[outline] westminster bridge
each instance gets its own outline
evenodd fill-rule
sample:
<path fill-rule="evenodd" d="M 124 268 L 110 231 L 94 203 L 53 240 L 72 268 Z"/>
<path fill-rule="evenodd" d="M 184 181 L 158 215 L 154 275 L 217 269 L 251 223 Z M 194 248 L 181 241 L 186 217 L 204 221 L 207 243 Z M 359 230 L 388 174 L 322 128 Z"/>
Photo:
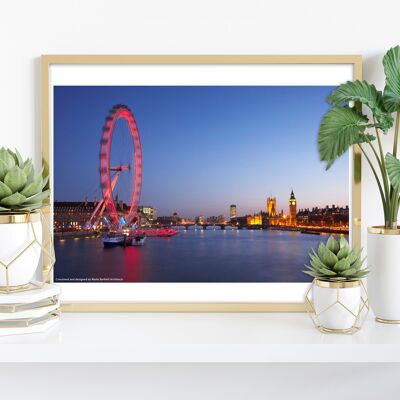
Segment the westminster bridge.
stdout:
<path fill-rule="evenodd" d="M 217 227 L 222 230 L 229 229 L 239 229 L 259 230 L 264 229 L 284 231 L 291 231 L 304 233 L 317 234 L 325 233 L 340 234 L 349 234 L 349 228 L 347 227 L 305 226 L 274 225 L 265 224 L 261 225 L 240 225 L 225 223 L 205 223 L 203 224 L 187 223 L 175 225 L 178 227 L 182 227 L 186 230 L 188 230 L 192 227 L 202 230 L 212 229 L 216 229 Z"/>

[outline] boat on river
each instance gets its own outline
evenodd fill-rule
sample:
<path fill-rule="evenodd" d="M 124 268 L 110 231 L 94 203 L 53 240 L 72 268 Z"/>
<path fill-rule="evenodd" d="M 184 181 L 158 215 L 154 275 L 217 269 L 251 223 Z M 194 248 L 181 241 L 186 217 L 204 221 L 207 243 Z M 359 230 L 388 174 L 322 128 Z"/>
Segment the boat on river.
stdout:
<path fill-rule="evenodd" d="M 104 248 L 111 248 L 119 246 L 123 246 L 125 242 L 126 238 L 124 235 L 107 234 L 102 237 L 102 239 Z"/>
<path fill-rule="evenodd" d="M 146 237 L 144 236 L 137 235 L 133 237 L 132 238 L 129 244 L 129 245 L 136 246 L 142 246 L 146 243 L 145 242 Z"/>
<path fill-rule="evenodd" d="M 300 231 L 302 234 L 317 235 L 321 235 L 321 232 L 313 230 L 309 230 L 305 229 Z"/>
<path fill-rule="evenodd" d="M 179 230 L 170 228 L 158 228 L 154 229 L 148 228 L 150 229 L 135 229 L 135 230 L 131 232 L 135 235 L 142 235 L 148 237 L 171 237 L 179 233 Z"/>
<path fill-rule="evenodd" d="M 145 243 L 146 237 L 162 237 L 166 238 L 171 237 L 179 233 L 179 230 L 170 228 L 158 228 L 154 229 L 148 228 L 146 229 L 135 229 L 128 231 L 124 231 L 120 230 L 116 231 L 111 231 L 103 236 L 102 239 L 104 248 L 110 248 L 120 246 L 143 246 Z"/>
<path fill-rule="evenodd" d="M 144 246 L 146 237 L 143 235 L 130 235 L 132 236 L 109 233 L 109 234 L 104 235 L 102 239 L 104 248 L 111 248 L 119 246 L 124 246 L 122 247 L 131 246 Z"/>

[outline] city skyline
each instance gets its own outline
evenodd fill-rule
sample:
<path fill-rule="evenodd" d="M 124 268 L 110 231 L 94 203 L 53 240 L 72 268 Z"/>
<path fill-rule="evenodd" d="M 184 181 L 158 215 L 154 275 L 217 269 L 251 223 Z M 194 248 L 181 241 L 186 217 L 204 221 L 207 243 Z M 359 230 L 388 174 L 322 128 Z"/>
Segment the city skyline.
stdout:
<path fill-rule="evenodd" d="M 227 213 L 218 214 L 214 215 L 207 215 L 201 212 L 196 214 L 194 218 L 203 217 L 207 218 L 212 217 L 226 217 L 227 220 L 238 217 L 242 217 L 259 213 L 266 213 L 270 215 L 277 215 L 281 214 L 285 215 L 283 208 L 278 208 L 279 203 L 277 201 L 276 197 L 268 197 L 264 203 L 264 207 L 245 214 L 239 214 L 237 204 L 230 204 L 227 209 Z M 350 205 L 346 204 L 336 204 L 314 205 L 311 207 L 297 207 L 297 198 L 295 198 L 296 204 L 296 210 L 297 214 L 308 211 L 319 210 L 323 210 L 327 208 L 348 209 Z M 139 209 L 147 208 L 152 209 L 156 215 L 158 211 L 157 208 L 149 204 L 140 204 Z M 175 210 L 173 214 L 185 219 L 188 219 L 187 216 L 180 214 L 179 210 Z M 292 199 L 293 192 L 292 190 L 288 203 L 290 204 Z M 158 215 L 161 217 L 167 217 L 172 216 L 170 215 Z M 271 208 L 271 200 L 273 204 L 273 211 Z M 240 210 L 240 204 L 239 206 L 239 212 Z M 130 205 L 126 205 L 127 207 Z"/>
<path fill-rule="evenodd" d="M 277 209 L 288 213 L 289 196 L 292 189 L 301 200 L 298 208 L 311 208 L 317 205 L 348 205 L 348 159 L 344 157 L 327 173 L 319 160 L 316 143 L 320 119 L 328 107 L 325 100 L 333 88 L 329 87 L 55 87 L 55 201 L 81 201 L 100 197 L 98 170 L 98 154 L 101 129 L 109 109 L 116 103 L 124 103 L 130 107 L 137 121 L 142 142 L 143 158 L 143 185 L 141 203 L 154 206 L 160 215 L 171 215 L 177 211 L 190 219 L 200 214 L 206 215 L 228 215 L 229 204 L 236 204 L 238 214 L 245 215 L 264 210 L 265 199 L 272 195 L 278 199 Z M 117 126 L 113 140 L 112 163 L 130 163 L 130 138 L 122 120 Z M 116 193 L 124 202 L 129 203 L 130 183 L 128 173 L 117 184 Z M 317 194 L 315 188 L 324 188 Z"/>
<path fill-rule="evenodd" d="M 326 204 L 324 205 L 316 205 L 309 207 L 298 207 L 297 213 L 307 210 L 319 209 L 322 210 L 328 207 L 333 207 L 345 209 L 350 207 L 348 204 Z M 230 217 L 230 205 L 228 205 L 225 212 L 218 214 L 211 214 L 209 215 L 204 213 L 198 212 L 200 213 L 195 214 L 194 218 L 201 216 L 207 217 L 224 216 L 228 221 Z M 266 212 L 265 208 L 256 209 L 250 212 L 246 213 L 240 213 L 240 206 L 236 205 L 236 211 L 237 217 L 241 217 L 261 212 Z M 175 212 L 178 216 L 184 218 L 188 217 L 179 212 L 179 210 L 175 210 L 171 215 L 159 215 L 164 217 L 173 215 Z M 157 207 L 153 207 L 152 205 L 146 204 L 146 207 L 151 207 L 159 214 Z M 278 214 L 284 211 L 284 207 L 280 208 L 278 206 Z M 141 203 L 140 207 L 145 207 Z"/>

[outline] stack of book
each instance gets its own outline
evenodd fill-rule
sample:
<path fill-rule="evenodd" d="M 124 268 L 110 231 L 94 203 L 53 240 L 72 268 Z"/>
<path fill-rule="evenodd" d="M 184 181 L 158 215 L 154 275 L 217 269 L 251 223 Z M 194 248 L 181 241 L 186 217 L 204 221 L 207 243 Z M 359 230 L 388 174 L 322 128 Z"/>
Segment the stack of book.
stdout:
<path fill-rule="evenodd" d="M 59 298 L 60 294 L 60 288 L 53 284 L 44 284 L 37 282 L 31 282 L 28 286 L 19 291 L 4 293 L 0 293 L 0 336 L 14 334 L 35 333 L 44 331 L 48 329 L 58 322 L 60 314 L 60 302 Z"/>

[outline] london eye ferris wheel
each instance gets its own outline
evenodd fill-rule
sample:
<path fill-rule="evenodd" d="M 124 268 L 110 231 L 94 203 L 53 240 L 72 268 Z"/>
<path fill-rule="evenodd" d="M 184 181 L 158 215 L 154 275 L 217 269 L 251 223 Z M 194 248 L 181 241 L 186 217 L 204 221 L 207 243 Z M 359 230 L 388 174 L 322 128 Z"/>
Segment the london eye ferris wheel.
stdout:
<path fill-rule="evenodd" d="M 109 220 L 112 225 L 121 225 L 121 218 L 127 226 L 131 225 L 136 222 L 138 215 L 138 208 L 140 199 L 142 184 L 142 150 L 138 127 L 132 112 L 126 105 L 120 104 L 113 106 L 106 118 L 102 133 L 100 144 L 100 161 L 99 165 L 100 179 L 100 184 L 102 195 L 102 199 L 95 209 L 90 220 L 91 225 L 98 215 L 98 219 L 102 218 L 105 211 L 107 213 Z M 133 165 L 124 163 L 112 164 L 111 157 L 113 138 L 117 121 L 121 119 L 125 120 L 128 127 L 131 140 L 131 148 L 130 153 L 133 152 Z M 120 209 L 116 203 L 113 193 L 118 180 L 121 174 L 132 170 L 131 179 L 131 195 L 129 207 L 127 211 Z"/>

